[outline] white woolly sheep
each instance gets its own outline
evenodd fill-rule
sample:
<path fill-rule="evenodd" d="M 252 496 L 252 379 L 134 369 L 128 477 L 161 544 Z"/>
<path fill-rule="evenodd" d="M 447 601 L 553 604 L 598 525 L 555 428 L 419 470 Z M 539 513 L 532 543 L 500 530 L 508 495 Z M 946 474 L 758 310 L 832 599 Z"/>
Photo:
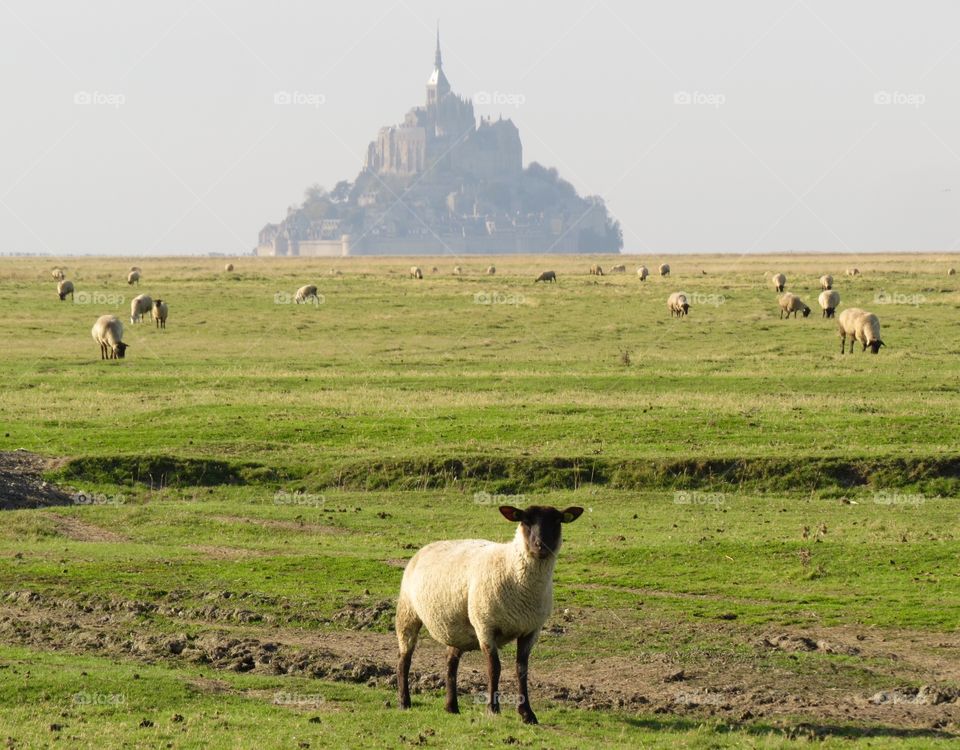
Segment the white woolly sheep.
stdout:
<path fill-rule="evenodd" d="M 640 266 L 637 270 L 637 275 L 640 281 L 645 281 L 649 274 L 649 269 L 645 266 Z"/>
<path fill-rule="evenodd" d="M 496 274 L 496 270 L 495 266 L 491 265 L 486 270 L 486 274 L 489 275 L 494 275 Z"/>
<path fill-rule="evenodd" d="M 839 304 L 840 300 L 840 294 L 835 290 L 823 290 L 818 297 L 818 302 L 822 309 L 822 317 L 826 318 L 830 318 L 834 317 L 835 311 Z"/>
<path fill-rule="evenodd" d="M 305 285 L 298 289 L 295 295 L 294 300 L 296 304 L 306 303 L 308 299 L 312 299 L 319 304 L 319 299 L 317 285 L 310 285 Z"/>
<path fill-rule="evenodd" d="M 54 280 L 58 281 L 62 281 L 65 277 L 65 273 L 63 269 L 58 267 L 53 269 L 52 269 L 51 273 Z"/>
<path fill-rule="evenodd" d="M 626 273 L 626 266 L 622 264 L 611 266 L 608 272 L 613 273 Z"/>
<path fill-rule="evenodd" d="M 831 290 L 833 282 L 833 277 L 828 274 L 820 277 L 819 282 L 822 290 Z"/>
<path fill-rule="evenodd" d="M 597 264 L 590 265 L 589 274 L 591 275 L 602 276 L 604 275 L 603 270 L 601 266 Z"/>
<path fill-rule="evenodd" d="M 152 311 L 152 315 L 157 328 L 165 329 L 168 315 L 168 304 L 160 299 L 154 301 Z"/>
<path fill-rule="evenodd" d="M 551 271 L 544 271 L 535 279 L 535 283 L 540 281 L 557 283 L 556 274 L 554 271 L 550 270 Z"/>
<path fill-rule="evenodd" d="M 849 268 L 845 270 L 845 275 L 850 276 L 857 276 L 861 275 L 860 269 L 856 268 Z"/>
<path fill-rule="evenodd" d="M 515 639 L 517 643 L 516 670 L 519 687 L 518 711 L 524 723 L 537 724 L 537 719 L 530 705 L 527 682 L 529 655 L 552 608 L 552 577 L 561 541 L 562 524 L 574 522 L 584 511 L 579 507 L 569 507 L 562 511 L 552 507 L 532 506 L 524 510 L 502 505 L 498 510 L 508 520 L 519 524 L 511 543 L 498 543 L 478 539 L 438 541 L 424 547 L 408 562 L 403 575 L 396 612 L 396 631 L 399 645 L 398 686 L 400 709 L 410 708 L 409 671 L 419 631 L 424 624 L 432 637 L 447 647 L 446 695 L 445 711 L 459 714 L 456 681 L 460 657 L 465 651 L 481 650 L 486 658 L 488 683 L 487 712 L 499 713 L 500 648 Z"/>
<path fill-rule="evenodd" d="M 139 287 L 140 274 L 138 271 L 130 271 L 127 277 L 127 281 L 128 285 L 133 285 L 135 282 Z"/>
<path fill-rule="evenodd" d="M 659 275 L 663 277 L 670 275 L 670 268 L 669 264 L 661 264 L 659 267 Z"/>
<path fill-rule="evenodd" d="M 62 280 L 58 282 L 57 291 L 60 300 L 64 301 L 68 293 L 73 301 L 74 297 L 74 285 L 72 281 L 66 280 Z"/>
<path fill-rule="evenodd" d="M 234 270 L 234 265 L 231 263 L 227 263 L 224 268 L 225 272 L 233 272 Z"/>
<path fill-rule="evenodd" d="M 850 351 L 853 352 L 853 347 L 856 337 L 856 329 L 857 319 L 866 313 L 862 308 L 848 308 L 843 311 L 837 317 L 838 334 L 841 338 L 841 353 L 845 352 L 846 339 L 850 337 Z"/>
<path fill-rule="evenodd" d="M 150 314 L 153 306 L 153 301 L 151 297 L 142 293 L 131 300 L 130 316 L 131 320 L 131 324 L 142 322 L 143 315 Z"/>
<path fill-rule="evenodd" d="M 107 314 L 98 318 L 91 331 L 93 339 L 100 345 L 101 359 L 113 359 L 124 358 L 128 345 L 122 342 L 123 328 L 122 323 L 115 316 Z"/>
<path fill-rule="evenodd" d="M 789 318 L 791 313 L 796 318 L 797 313 L 802 312 L 804 318 L 809 316 L 811 310 L 797 295 L 790 293 L 785 293 L 778 298 L 781 319 L 785 317 Z"/>
<path fill-rule="evenodd" d="M 417 279 L 423 279 L 423 274 L 422 269 L 418 266 L 411 266 L 410 271 L 410 277 Z"/>
<path fill-rule="evenodd" d="M 455 266 L 453 269 L 453 275 L 457 276 L 461 276 L 463 272 L 461 266 Z"/>
<path fill-rule="evenodd" d="M 873 354 L 878 354 L 879 348 L 885 345 L 880 336 L 880 323 L 878 317 L 874 314 L 869 312 L 865 312 L 855 319 L 855 339 L 862 344 L 862 351 L 866 351 L 869 346 Z"/>
<path fill-rule="evenodd" d="M 681 292 L 674 292 L 668 298 L 667 305 L 671 316 L 681 317 L 687 315 L 690 305 L 687 296 Z"/>
<path fill-rule="evenodd" d="M 771 282 L 778 293 L 782 293 L 784 290 L 786 282 L 786 278 L 784 274 L 778 273 L 771 278 Z"/>

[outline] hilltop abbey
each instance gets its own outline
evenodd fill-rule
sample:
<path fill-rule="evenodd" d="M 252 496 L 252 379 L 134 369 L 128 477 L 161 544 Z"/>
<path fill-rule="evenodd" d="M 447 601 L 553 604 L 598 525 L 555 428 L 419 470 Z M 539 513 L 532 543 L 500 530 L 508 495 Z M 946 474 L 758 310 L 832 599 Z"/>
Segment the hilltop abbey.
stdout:
<path fill-rule="evenodd" d="M 438 33 L 432 74 L 427 81 L 425 105 L 411 108 L 400 125 L 382 127 L 368 147 L 363 169 L 354 182 L 341 181 L 329 192 L 318 186 L 307 189 L 303 206 L 290 208 L 283 222 L 267 224 L 260 233 L 256 254 L 273 256 L 308 256 L 619 252 L 622 242 L 619 224 L 610 218 L 600 197 L 583 198 L 553 170 L 534 163 L 524 169 L 519 131 L 510 119 L 481 118 L 478 127 L 472 102 L 454 93 L 444 72 Z"/>

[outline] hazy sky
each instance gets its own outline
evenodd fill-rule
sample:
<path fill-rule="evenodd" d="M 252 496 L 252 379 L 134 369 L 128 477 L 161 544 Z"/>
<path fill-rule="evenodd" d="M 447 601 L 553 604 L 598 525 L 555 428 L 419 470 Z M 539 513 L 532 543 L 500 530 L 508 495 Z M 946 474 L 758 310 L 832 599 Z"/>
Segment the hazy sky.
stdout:
<path fill-rule="evenodd" d="M 410 107 L 423 102 L 433 59 L 435 21 L 440 18 L 445 71 L 455 92 L 474 98 L 478 114 L 511 116 L 520 129 L 525 159 L 556 167 L 583 194 L 600 194 L 623 225 L 627 252 L 959 250 L 960 238 L 960 7 L 956 0 L 904 2 L 789 0 L 670 2 L 418 2 L 240 2 L 175 0 L 149 3 L 0 0 L 0 63 L 4 102 L 0 128 L 0 252 L 101 253 L 250 252 L 264 223 L 279 220 L 312 182 L 331 186 L 358 173 L 368 143 L 381 125 L 398 123 Z"/>

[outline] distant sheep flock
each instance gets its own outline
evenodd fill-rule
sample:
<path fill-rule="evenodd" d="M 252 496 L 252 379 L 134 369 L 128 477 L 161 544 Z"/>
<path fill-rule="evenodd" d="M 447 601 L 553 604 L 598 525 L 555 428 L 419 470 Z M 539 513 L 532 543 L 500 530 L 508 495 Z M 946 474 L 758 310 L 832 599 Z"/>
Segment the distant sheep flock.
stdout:
<path fill-rule="evenodd" d="M 850 308 L 838 313 L 842 296 L 834 287 L 834 277 L 829 273 L 816 277 L 820 291 L 817 300 L 822 312 L 821 318 L 836 318 L 842 353 L 852 351 L 855 342 L 859 342 L 863 351 L 869 348 L 874 355 L 886 345 L 881 338 L 879 317 L 860 308 Z M 127 345 L 122 342 L 123 328 L 116 316 L 102 315 L 92 330 L 93 338 L 100 344 L 102 359 L 122 359 Z M 811 309 L 796 292 L 786 292 L 787 276 L 779 272 L 766 275 L 776 292 L 780 318 L 810 317 Z M 151 316 L 157 330 L 166 330 L 170 307 L 165 299 L 152 299 L 149 294 L 139 294 L 130 301 L 130 323 L 135 324 L 143 321 L 144 316 Z M 667 308 L 671 317 L 681 318 L 689 316 L 692 298 L 686 292 L 673 292 L 667 298 Z M 57 285 L 56 290 L 61 302 L 69 296 L 73 301 L 76 290 L 74 282 L 66 278 L 66 268 L 54 267 L 50 272 Z M 307 284 L 298 288 L 292 300 L 301 305 L 311 301 L 318 303 L 321 299 L 316 284 Z M 144 275 L 140 266 L 131 266 L 126 275 L 128 285 L 139 285 Z M 534 282 L 557 283 L 556 271 L 546 270 L 535 277 Z M 650 277 L 650 269 L 645 265 L 638 265 L 636 274 L 639 281 L 644 282 Z M 414 265 L 409 268 L 410 279 L 424 280 L 424 272 L 420 266 Z M 599 263 L 592 263 L 587 270 L 590 276 L 604 276 L 604 270 Z M 851 267 L 844 270 L 844 277 L 855 278 L 863 276 L 859 268 Z M 662 263 L 657 266 L 659 275 L 666 278 L 671 272 L 670 264 Z M 626 273 L 626 264 L 616 264 L 608 267 L 608 273 Z M 467 273 L 462 265 L 452 266 L 452 274 L 460 278 Z M 496 275 L 496 266 L 488 265 L 483 272 L 489 276 Z M 227 273 L 234 270 L 234 263 L 226 263 L 223 268 Z M 947 276 L 956 276 L 956 268 L 950 266 L 946 271 Z M 430 273 L 439 274 L 440 268 L 432 265 Z M 331 268 L 330 275 L 339 276 L 342 272 Z M 289 303 L 289 295 L 283 295 Z"/>

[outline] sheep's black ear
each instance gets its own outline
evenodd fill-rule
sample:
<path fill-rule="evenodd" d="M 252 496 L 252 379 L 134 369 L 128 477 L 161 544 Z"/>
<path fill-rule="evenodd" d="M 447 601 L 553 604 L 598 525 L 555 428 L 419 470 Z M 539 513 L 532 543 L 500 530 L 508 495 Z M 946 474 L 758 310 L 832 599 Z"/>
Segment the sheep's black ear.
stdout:
<path fill-rule="evenodd" d="M 506 519 L 513 522 L 521 522 L 525 520 L 525 515 L 523 511 L 512 506 L 500 506 L 499 510 Z"/>
<path fill-rule="evenodd" d="M 879 340 L 878 347 L 881 346 L 885 346 L 885 343 L 881 340 Z"/>
<path fill-rule="evenodd" d="M 583 512 L 585 510 L 581 507 L 572 506 L 574 507 L 569 507 L 562 512 L 562 523 L 569 523 L 575 521 Z"/>

